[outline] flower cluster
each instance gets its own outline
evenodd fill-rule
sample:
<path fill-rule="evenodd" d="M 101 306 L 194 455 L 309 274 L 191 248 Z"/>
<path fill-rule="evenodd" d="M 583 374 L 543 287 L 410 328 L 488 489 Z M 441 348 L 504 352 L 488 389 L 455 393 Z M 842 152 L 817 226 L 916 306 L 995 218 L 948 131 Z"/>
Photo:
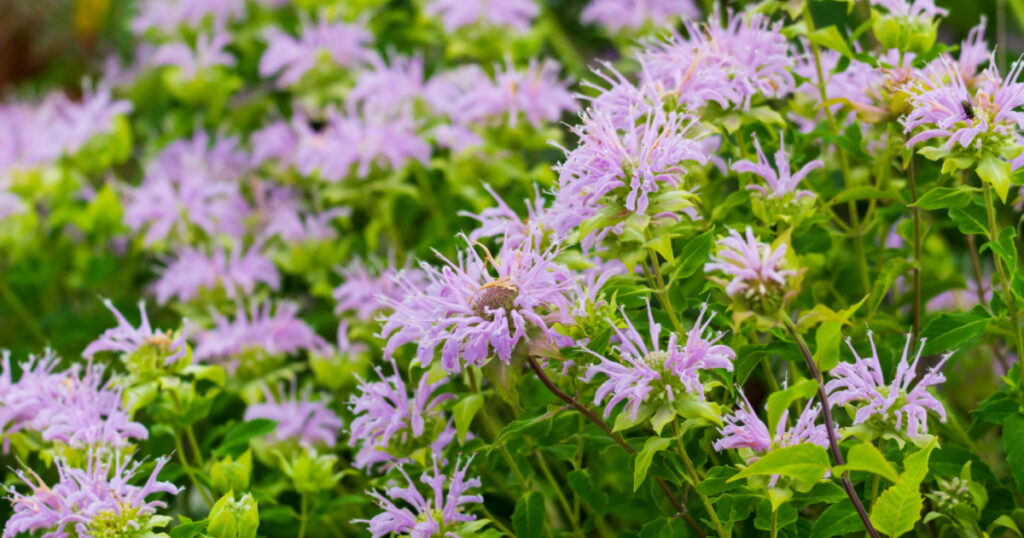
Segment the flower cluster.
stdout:
<path fill-rule="evenodd" d="M 337 435 L 343 424 L 337 414 L 320 401 L 313 401 L 311 386 L 299 393 L 294 379 L 287 394 L 282 386 L 278 387 L 279 398 L 275 398 L 267 386 L 263 387 L 265 402 L 249 405 L 244 415 L 245 421 L 260 418 L 274 420 L 277 424 L 271 438 L 280 442 L 291 440 L 297 441 L 302 447 L 310 447 L 317 444 L 333 447 L 337 442 Z"/>
<path fill-rule="evenodd" d="M 718 241 L 718 251 L 704 268 L 705 272 L 718 271 L 732 278 L 727 282 L 721 281 L 726 293 L 731 297 L 752 307 L 759 312 L 768 314 L 775 312 L 786 298 L 795 292 L 790 288 L 791 280 L 797 274 L 795 270 L 786 268 L 784 261 L 787 250 L 785 243 L 775 248 L 757 240 L 749 226 L 743 236 L 734 230 Z"/>

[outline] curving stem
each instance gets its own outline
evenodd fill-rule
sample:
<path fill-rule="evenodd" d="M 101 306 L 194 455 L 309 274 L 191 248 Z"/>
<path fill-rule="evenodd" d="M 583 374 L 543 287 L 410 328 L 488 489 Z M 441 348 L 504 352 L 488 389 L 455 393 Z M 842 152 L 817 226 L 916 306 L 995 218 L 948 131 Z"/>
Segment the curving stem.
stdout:
<path fill-rule="evenodd" d="M 839 448 L 830 406 L 826 395 L 822 376 L 805 341 L 797 331 L 793 323 L 785 313 L 780 312 L 780 319 L 797 343 L 805 360 L 807 366 L 818 383 L 817 394 L 822 406 L 829 443 L 831 453 L 836 465 L 844 465 L 844 461 Z M 867 531 L 872 538 L 880 538 L 855 490 L 847 472 L 844 472 L 840 479 L 843 490 L 851 501 Z"/>

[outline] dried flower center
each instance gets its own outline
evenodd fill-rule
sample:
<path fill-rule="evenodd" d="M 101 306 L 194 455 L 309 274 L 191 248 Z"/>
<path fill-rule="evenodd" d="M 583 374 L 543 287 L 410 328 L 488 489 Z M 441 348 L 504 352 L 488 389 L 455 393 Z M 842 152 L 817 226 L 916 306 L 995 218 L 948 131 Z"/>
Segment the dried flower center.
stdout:
<path fill-rule="evenodd" d="M 474 313 L 478 316 L 490 319 L 492 315 L 487 312 L 502 308 L 506 313 L 511 310 L 519 293 L 518 288 L 505 277 L 488 283 L 478 289 L 470 300 L 470 305 Z"/>

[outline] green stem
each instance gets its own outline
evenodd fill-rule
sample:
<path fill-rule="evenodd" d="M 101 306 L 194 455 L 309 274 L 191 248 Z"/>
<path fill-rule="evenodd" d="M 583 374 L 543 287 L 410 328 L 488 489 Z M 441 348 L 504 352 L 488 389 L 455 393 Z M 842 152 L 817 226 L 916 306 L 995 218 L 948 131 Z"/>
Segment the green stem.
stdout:
<path fill-rule="evenodd" d="M 540 469 L 554 491 L 557 499 L 560 505 L 570 522 L 574 535 L 582 538 L 582 530 L 579 525 L 579 523 L 574 517 L 574 513 L 560 486 L 551 472 L 543 456 L 540 452 L 534 451 Z"/>
<path fill-rule="evenodd" d="M 1024 360 L 1024 338 L 1021 331 L 1016 303 L 1010 292 L 1009 283 L 1001 258 L 993 253 L 993 257 L 999 278 L 1004 300 L 1009 310 L 1018 358 L 1018 363 Z M 986 183 L 983 190 L 985 199 L 991 241 L 997 241 L 999 232 L 996 220 L 994 203 L 991 185 Z M 1024 367 L 1020 368 L 1021 381 L 1024 382 Z M 1017 268 L 1009 268 L 1015 270 Z"/>
<path fill-rule="evenodd" d="M 696 485 L 700 483 L 701 479 L 698 475 L 695 467 L 684 446 L 678 425 L 678 418 L 674 418 L 672 422 L 673 432 L 677 448 L 684 462 L 693 485 L 693 489 L 697 494 L 709 516 L 715 529 L 719 536 L 724 538 L 730 535 L 728 534 L 723 527 L 714 508 L 705 494 L 696 489 Z"/>
<path fill-rule="evenodd" d="M 502 444 L 497 446 L 499 451 L 513 472 L 520 487 L 525 491 L 530 489 L 528 484 L 524 476 L 519 469 L 514 459 L 505 446 Z M 485 405 L 483 406 L 478 414 L 492 443 L 498 436 L 496 429 L 491 421 Z M 470 387 L 473 394 L 480 394 L 479 388 L 474 369 L 470 368 L 466 371 L 470 381 Z"/>
<path fill-rule="evenodd" d="M 516 535 L 481 503 L 478 505 L 483 512 L 487 517 L 500 531 L 506 535 L 511 538 L 515 538 Z"/>
<path fill-rule="evenodd" d="M 921 252 L 922 243 L 920 209 L 914 205 L 911 209 L 913 224 L 913 249 L 914 263 L 913 276 L 912 333 L 912 340 L 917 343 L 920 333 L 921 303 L 921 273 L 922 269 Z M 911 195 L 912 203 L 916 204 L 918 198 L 915 177 L 914 155 L 911 154 L 907 177 Z"/>
<path fill-rule="evenodd" d="M 858 269 L 863 293 L 869 293 L 871 289 L 863 241 L 860 219 L 855 201 L 850 200 L 847 204 L 851 225 L 855 233 L 853 234 L 855 257 L 858 263 Z M 812 41 L 811 46 L 814 59 L 817 77 L 817 84 L 822 103 L 828 100 L 819 47 Z M 846 152 L 836 145 L 836 152 L 839 158 L 845 188 L 849 188 L 852 184 Z M 804 2 L 803 16 L 808 33 L 813 33 L 815 29 L 814 20 L 809 8 L 809 2 Z M 837 124 L 829 106 L 823 106 L 832 134 L 839 135 Z"/>
<path fill-rule="evenodd" d="M 777 392 L 780 388 L 777 379 L 776 379 L 771 367 L 768 355 L 766 353 L 762 358 L 761 362 L 768 385 L 771 393 Z"/>
<path fill-rule="evenodd" d="M 176 447 L 178 458 L 186 474 L 205 502 L 210 506 L 214 504 L 211 497 L 202 486 L 194 472 L 194 469 L 185 456 L 184 448 L 179 435 L 177 433 L 173 436 Z"/>
<path fill-rule="evenodd" d="M 0 278 L 0 293 L 15 313 L 22 321 L 33 337 L 37 339 L 39 343 L 45 346 L 48 342 L 36 319 L 20 299 L 10 287 L 6 278 Z"/>
<path fill-rule="evenodd" d="M 308 514 L 307 515 L 308 507 L 308 497 L 305 493 L 301 494 L 300 513 L 300 525 L 297 533 L 298 538 L 304 538 L 306 533 Z"/>
<path fill-rule="evenodd" d="M 770 538 L 777 538 L 777 511 L 773 510 L 771 517 L 770 532 Z"/>
<path fill-rule="evenodd" d="M 685 334 L 686 332 L 677 316 L 676 312 L 671 303 L 666 285 L 662 276 L 660 264 L 658 260 L 658 255 L 653 250 L 649 250 L 649 256 L 651 260 L 654 283 L 654 287 L 662 307 L 668 314 L 675 330 L 680 334 Z"/>

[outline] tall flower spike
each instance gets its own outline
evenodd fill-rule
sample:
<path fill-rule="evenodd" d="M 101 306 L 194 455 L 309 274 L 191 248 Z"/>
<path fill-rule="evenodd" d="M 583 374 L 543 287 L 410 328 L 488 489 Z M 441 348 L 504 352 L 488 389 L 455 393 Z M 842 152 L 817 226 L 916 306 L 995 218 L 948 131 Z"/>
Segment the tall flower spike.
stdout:
<path fill-rule="evenodd" d="M 733 278 L 725 286 L 725 291 L 729 296 L 750 303 L 766 312 L 778 307 L 786 295 L 793 292 L 788 289 L 789 279 L 797 274 L 793 269 L 784 269 L 782 263 L 786 253 L 786 244 L 773 249 L 770 245 L 761 242 L 756 239 L 751 228 L 747 227 L 745 237 L 731 229 L 729 235 L 719 240 L 717 252 L 704 267 L 705 272 L 720 271 Z"/>
<path fill-rule="evenodd" d="M 31 494 L 23 494 L 14 486 L 7 486 L 8 497 L 11 501 L 14 514 L 5 522 L 3 538 L 12 538 L 22 533 L 35 533 L 46 531 L 45 536 L 54 537 L 77 536 L 133 536 L 139 533 L 143 535 L 158 524 L 150 519 L 158 509 L 166 507 L 165 502 L 146 498 L 158 493 L 178 494 L 181 490 L 172 483 L 159 481 L 157 477 L 170 458 L 160 457 L 143 486 L 128 484 L 142 465 L 128 456 L 90 452 L 85 469 L 70 466 L 67 461 L 59 457 L 53 460 L 60 480 L 52 486 L 47 486 L 34 471 L 16 471 L 17 476 L 31 488 Z"/>
<path fill-rule="evenodd" d="M 277 424 L 271 438 L 279 442 L 291 440 L 297 441 L 301 446 L 308 447 L 318 444 L 333 447 L 337 442 L 337 435 L 343 424 L 337 414 L 321 401 L 312 401 L 312 386 L 300 392 L 297 388 L 297 382 L 293 379 L 290 387 L 290 391 L 286 392 L 282 384 L 278 386 L 279 397 L 275 397 L 265 384 L 263 388 L 265 402 L 248 406 L 245 412 L 244 419 L 248 421 L 257 418 L 273 419 Z"/>
<path fill-rule="evenodd" d="M 496 258 L 480 255 L 476 246 L 467 240 L 470 248 L 461 251 L 455 263 L 438 254 L 444 264 L 440 269 L 422 263 L 427 283 L 419 292 L 403 275 L 399 276 L 400 284 L 411 292 L 400 301 L 385 298 L 385 303 L 395 310 L 385 321 L 380 336 L 386 340 L 385 355 L 390 356 L 400 346 L 410 342 L 418 342 L 417 355 L 422 365 L 430 365 L 437 347 L 441 346 L 442 368 L 451 373 L 460 371 L 465 363 L 481 366 L 494 354 L 503 362 L 508 363 L 516 346 L 527 341 L 529 330 L 538 329 L 549 342 L 554 337 L 549 325 L 556 321 L 568 322 L 567 310 L 570 306 L 573 277 L 565 267 L 553 260 L 558 253 L 556 245 L 542 250 L 530 239 L 515 248 L 505 244 Z"/>
<path fill-rule="evenodd" d="M 808 197 L 814 197 L 814 193 L 808 190 L 797 190 L 797 186 L 811 171 L 825 167 L 822 160 L 814 160 L 805 165 L 793 175 L 785 146 L 784 135 L 780 135 L 780 149 L 774 154 L 775 170 L 771 166 L 760 145 L 755 134 L 752 139 L 758 156 L 758 161 L 741 160 L 732 165 L 733 170 L 741 173 L 748 172 L 758 175 L 768 183 L 768 189 L 760 185 L 748 185 L 748 190 L 753 190 L 768 198 L 785 199 L 790 196 L 795 200 Z"/>
<path fill-rule="evenodd" d="M 366 523 L 373 538 L 377 538 L 393 534 L 418 538 L 442 536 L 454 537 L 459 524 L 476 520 L 475 516 L 462 513 L 463 506 L 472 503 L 483 503 L 483 496 L 468 493 L 470 489 L 481 487 L 479 478 L 466 479 L 466 472 L 473 458 L 469 458 L 460 469 L 458 461 L 450 480 L 438 471 L 435 461 L 433 474 L 426 472 L 421 476 L 421 482 L 430 487 L 430 495 L 424 497 L 403 468 L 398 468 L 408 485 L 404 487 L 393 486 L 386 489 L 383 494 L 377 490 L 367 492 L 383 511 L 369 520 L 353 520 L 352 523 Z M 399 506 L 396 501 L 409 506 Z M 447 492 L 445 486 L 448 482 Z"/>
<path fill-rule="evenodd" d="M 868 335 L 871 346 L 871 355 L 863 358 L 858 355 L 848 337 L 847 344 L 854 356 L 854 363 L 842 362 L 830 371 L 832 378 L 825 386 L 830 403 L 837 405 L 853 404 L 858 405 L 853 424 L 865 424 L 872 416 L 878 416 L 887 425 L 904 432 L 911 437 L 917 437 L 927 433 L 927 410 L 933 410 L 944 423 L 946 416 L 944 406 L 926 389 L 945 381 L 941 369 L 953 352 L 946 352 L 937 364 L 924 373 L 913 387 L 910 386 L 917 377 L 918 364 L 926 339 L 921 340 L 912 363 L 908 363 L 912 335 L 908 334 L 905 346 L 892 382 L 886 385 L 872 334 L 869 330 Z"/>
<path fill-rule="evenodd" d="M 430 384 L 427 373 L 423 374 L 411 398 L 393 358 L 391 362 L 393 373 L 386 377 L 378 366 L 375 370 L 381 381 L 367 382 L 360 379 L 359 394 L 353 395 L 349 402 L 354 417 L 350 429 L 350 447 L 360 446 L 353 465 L 358 468 L 372 469 L 378 463 L 393 462 L 397 459 L 386 450 L 394 442 L 404 445 L 422 437 L 427 433 L 427 422 L 438 420 L 447 423 L 436 439 L 429 440 L 432 455 L 435 462 L 454 437 L 455 431 L 438 406 L 443 402 L 456 398 L 451 394 L 433 394 L 436 390 L 447 383 L 447 378 Z"/>
<path fill-rule="evenodd" d="M 684 343 L 680 344 L 678 334 L 671 332 L 663 350 L 660 341 L 661 325 L 654 321 L 649 301 L 647 307 L 650 347 L 622 310 L 622 317 L 626 324 L 625 329 L 620 329 L 614 321 L 609 321 L 619 341 L 612 349 L 618 356 L 621 362 L 611 360 L 588 349 L 584 349 L 599 359 L 599 363 L 588 367 L 582 380 L 589 383 L 598 373 L 608 377 L 596 391 L 595 404 L 599 405 L 607 398 L 604 415 L 608 416 L 616 405 L 625 400 L 631 417 L 636 421 L 641 404 L 662 398 L 671 403 L 689 393 L 696 394 L 703 401 L 703 386 L 700 379 L 700 371 L 715 368 L 732 370 L 735 353 L 730 347 L 715 343 L 721 338 L 721 334 L 706 338 L 706 330 L 713 316 L 704 321 L 705 305 Z"/>
<path fill-rule="evenodd" d="M 103 299 L 103 303 L 114 315 L 118 323 L 117 327 L 107 330 L 96 340 L 88 345 L 83 353 L 84 358 L 91 359 L 96 352 L 109 351 L 130 354 L 147 345 L 157 346 L 165 350 L 168 354 L 164 362 L 165 367 L 186 356 L 187 352 L 187 345 L 182 334 L 172 339 L 171 331 L 154 330 L 151 326 L 147 315 L 144 302 L 139 302 L 138 306 L 141 320 L 138 328 L 131 325 L 109 299 Z"/>

